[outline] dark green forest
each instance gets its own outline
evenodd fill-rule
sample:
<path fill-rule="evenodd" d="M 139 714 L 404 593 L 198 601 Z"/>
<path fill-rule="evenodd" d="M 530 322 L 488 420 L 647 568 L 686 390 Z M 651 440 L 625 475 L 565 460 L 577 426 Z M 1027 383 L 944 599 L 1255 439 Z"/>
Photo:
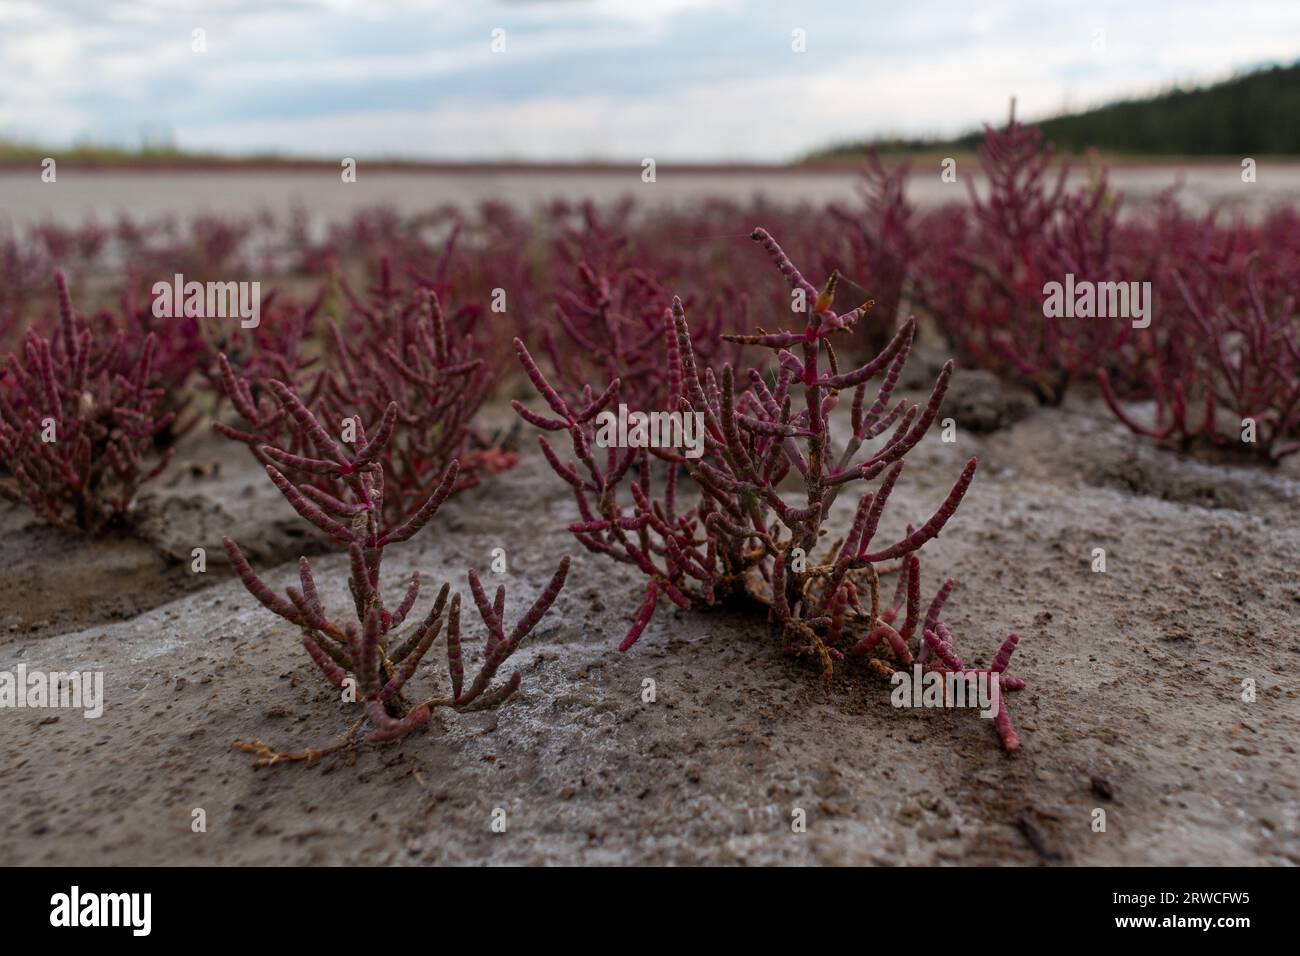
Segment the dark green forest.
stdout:
<path fill-rule="evenodd" d="M 1093 147 L 1106 152 L 1139 155 L 1226 156 L 1300 154 L 1300 63 L 1264 69 L 1210 85 L 1188 88 L 1177 88 L 1149 97 L 1122 100 L 1102 107 L 1038 121 L 1046 138 L 1065 150 L 1078 153 Z M 982 137 L 978 129 L 953 139 L 885 139 L 837 145 L 815 155 L 814 160 L 859 154 L 869 144 L 882 152 L 973 151 Z"/>

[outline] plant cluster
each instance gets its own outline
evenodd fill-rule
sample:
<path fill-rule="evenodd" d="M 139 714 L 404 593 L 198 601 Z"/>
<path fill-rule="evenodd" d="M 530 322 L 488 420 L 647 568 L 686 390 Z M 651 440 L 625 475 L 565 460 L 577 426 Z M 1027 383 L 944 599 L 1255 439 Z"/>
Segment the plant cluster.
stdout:
<path fill-rule="evenodd" d="M 544 326 L 540 334 L 542 351 L 561 392 L 575 398 L 592 375 L 621 380 L 620 398 L 633 408 L 657 408 L 672 399 L 666 390 L 662 346 L 666 320 L 664 303 L 670 298 L 660 279 L 642 267 L 630 265 L 625 241 L 609 238 L 595 255 L 588 241 L 586 256 L 571 264 L 575 282 L 560 289 L 554 311 L 556 324 Z M 720 299 L 703 308 L 708 317 L 692 333 L 694 348 L 712 357 L 736 351 L 723 340 L 725 316 Z"/>
<path fill-rule="evenodd" d="M 513 466 L 516 457 L 483 441 L 474 430 L 472 418 L 491 392 L 492 374 L 471 332 L 476 310 L 463 308 L 449 322 L 434 291 L 423 287 L 406 294 L 393 287 L 386 265 L 367 302 L 348 289 L 354 309 L 348 320 L 327 325 L 332 352 L 307 384 L 306 365 L 272 349 L 264 351 L 307 392 L 307 403 L 319 417 L 354 431 L 358 422 L 381 420 L 392 407 L 400 427 L 377 452 L 389 480 L 385 508 L 390 520 L 408 512 L 426 498 L 452 460 L 460 462 L 455 492 L 477 484 L 483 472 L 497 472 Z M 264 378 L 238 376 L 226 354 L 218 357 L 222 390 L 244 423 L 240 428 L 218 421 L 213 426 L 225 436 L 247 444 L 262 464 L 268 464 L 262 448 L 274 442 L 298 454 L 307 447 L 304 436 Z"/>
<path fill-rule="evenodd" d="M 827 211 L 846 226 L 845 234 L 848 250 L 840 269 L 870 284 L 870 294 L 876 304 L 858 323 L 857 334 L 866 350 L 877 352 L 885 346 L 897 325 L 906 318 L 905 307 L 912 290 L 914 264 L 921 254 L 915 211 L 906 198 L 905 185 L 912 168 L 907 162 L 887 167 L 873 150 L 867 156 L 868 165 L 860 184 L 860 209 L 853 210 L 832 202 Z M 828 272 L 838 268 L 832 263 Z"/>
<path fill-rule="evenodd" d="M 1219 226 L 1215 212 L 1193 218 L 1165 196 L 1154 218 L 1155 240 L 1146 229 L 1131 227 L 1122 238 L 1152 277 L 1159 306 L 1158 320 L 1148 329 L 1134 332 L 1122 341 L 1115 355 L 1096 370 L 1103 396 L 1116 417 L 1137 434 L 1185 448 L 1196 444 L 1245 449 L 1272 463 L 1300 450 L 1300 316 L 1293 291 L 1300 268 L 1299 222 L 1294 210 L 1279 210 L 1257 225 Z M 1136 400 L 1155 404 L 1149 422 L 1123 405 Z"/>
<path fill-rule="evenodd" d="M 34 328 L 27 331 L 22 356 L 11 352 L 0 380 L 0 494 L 26 504 L 48 523 L 67 530 L 95 533 L 121 519 L 140 486 L 161 472 L 170 461 L 171 449 L 158 456 L 155 439 L 169 428 L 175 416 L 162 410 L 164 390 L 158 386 L 154 364 L 157 342 L 153 335 L 131 344 L 121 331 L 90 322 L 74 311 L 64 276 L 56 275 L 60 320 L 56 333 L 47 338 Z"/>
<path fill-rule="evenodd" d="M 682 302 L 674 298 L 665 361 L 669 407 L 653 413 L 694 415 L 703 427 L 703 453 L 695 458 L 666 447 L 599 447 L 601 414 L 621 398 L 622 381 L 616 377 L 599 394 L 589 385 L 574 402 L 557 392 L 521 340 L 515 343 L 522 366 L 550 410 L 539 414 L 516 401 L 516 412 L 543 432 L 538 441 L 551 467 L 571 488 L 581 518 L 568 529 L 587 550 L 635 567 L 646 579 L 645 590 L 619 649 L 628 650 L 646 629 L 661 598 L 686 610 L 728 603 L 761 607 L 780 629 L 783 646 L 792 655 L 816 655 L 828 677 L 836 661 L 882 646 L 897 664 L 912 664 L 911 639 L 923 655 L 926 641 L 913 601 L 901 633 L 884 622 L 879 597 L 880 577 L 917 564 L 917 552 L 949 522 L 972 481 L 978 462 L 971 458 L 936 513 L 892 543 L 876 546 L 876 533 L 907 456 L 935 422 L 953 368 L 945 365 L 924 407 L 893 397 L 915 333 L 915 320 L 906 320 L 879 354 L 862 365 L 842 371 L 832 341 L 849 336 L 866 309 L 835 312 L 836 274 L 820 290 L 807 281 L 765 229 L 751 235 L 806 306 L 801 329 L 723 335 L 731 343 L 770 350 L 775 360 L 773 368 L 751 367 L 742 378 L 729 363 L 717 371 L 699 362 Z M 840 494 L 879 479 L 879 485 L 859 498 L 848 534 L 822 552 L 830 510 Z M 843 398 L 849 402 L 850 433 L 841 444 L 832 435 L 832 414 Z M 563 461 L 543 433 L 567 433 L 573 458 Z M 940 598 L 925 629 L 941 640 Z M 919 569 L 908 580 L 919 589 Z M 1014 731 L 1003 739 L 1014 750 Z M 876 669 L 890 670 L 880 657 Z"/>
<path fill-rule="evenodd" d="M 1300 449 L 1300 316 L 1293 297 L 1300 261 L 1296 210 L 1280 209 L 1256 224 L 1223 222 L 1215 210 L 1198 217 L 1183 210 L 1172 191 L 1121 218 L 1121 200 L 1109 190 L 1104 170 L 1092 170 L 1083 185 L 1069 186 L 1070 163 L 1057 162 L 1039 130 L 1013 120 L 1003 129 L 986 128 L 980 157 L 986 183 L 965 177 L 969 201 L 915 216 L 902 193 L 903 166 L 888 170 L 870 156 L 862 205 L 855 211 L 833 206 L 830 212 L 848 225 L 854 251 L 850 268 L 864 276 L 883 305 L 909 298 L 931 316 L 963 365 L 988 369 L 1032 391 L 1043 404 L 1058 404 L 1072 384 L 1096 382 L 1113 415 L 1137 434 L 1184 448 L 1197 444 L 1237 448 L 1273 463 Z M 1122 315 L 1062 317 L 1045 308 L 1048 283 L 1062 283 L 1069 275 L 1074 283 L 1149 283 L 1150 323 L 1144 329 Z M 1132 403 L 1153 404 L 1154 415 L 1132 409 Z"/>
<path fill-rule="evenodd" d="M 912 246 L 930 251 L 920 263 L 918 298 L 937 321 L 963 365 L 988 368 L 1028 388 L 1045 404 L 1059 404 L 1072 381 L 1091 375 L 1099 356 L 1114 348 L 1125 322 L 1122 318 L 1064 318 L 1045 314 L 1045 285 L 1073 275 L 1076 281 L 1108 281 L 1125 270 L 1112 251 L 1118 205 L 1102 174 L 1094 174 L 1088 183 L 1076 189 L 1066 188 L 1071 164 L 1062 160 L 1052 172 L 1053 154 L 1036 127 L 1020 125 L 1014 119 L 1003 129 L 986 129 L 980 160 L 987 181 L 981 194 L 971 176 L 965 179 L 970 202 L 958 212 L 946 211 L 925 219 L 921 229 L 937 231 L 946 244 L 921 239 Z"/>
<path fill-rule="evenodd" d="M 951 582 L 921 614 L 918 553 L 953 517 L 977 469 L 972 458 L 935 512 L 890 541 L 877 541 L 906 458 L 935 423 L 954 367 L 949 362 L 921 405 L 896 397 L 919 327 L 912 304 L 939 329 L 962 364 L 991 369 L 1051 404 L 1094 380 L 1115 417 L 1139 435 L 1173 444 L 1247 448 L 1272 463 L 1300 450 L 1300 318 L 1294 298 L 1300 267 L 1300 218 L 1287 209 L 1252 224 L 1185 212 L 1171 194 L 1147 208 L 1122 207 L 1100 171 L 1076 187 L 1038 131 L 1013 120 L 984 136 L 982 186 L 964 175 L 970 202 L 920 214 L 906 200 L 907 169 L 870 157 L 860 207 L 823 210 L 709 200 L 663 211 L 556 201 L 527 216 L 504 203 L 416 213 L 366 209 L 318 239 L 305 218 L 136 222 L 39 227 L 0 238 L 0 340 L 15 353 L 0 374 L 0 491 L 60 527 L 93 532 L 121 520 L 139 486 L 165 468 L 172 444 L 205 414 L 222 434 L 246 444 L 299 514 L 353 556 L 350 621 L 326 615 L 305 560 L 299 588 L 276 596 L 229 546 L 244 582 L 268 607 L 303 630 L 305 647 L 332 683 L 352 673 L 376 742 L 405 734 L 438 705 L 461 709 L 495 704 L 514 689 L 494 674 L 559 592 L 567 559 L 538 603 L 509 634 L 502 622 L 504 591 L 491 600 L 472 570 L 468 586 L 488 633 L 480 677 L 462 686 L 458 598 L 445 585 L 424 623 L 403 627 L 419 593 L 416 579 L 395 608 L 379 597 L 382 549 L 416 534 L 448 496 L 515 462 L 504 438 L 482 435 L 475 421 L 513 352 L 546 407 L 514 406 L 535 427 L 550 467 L 571 487 L 579 516 L 569 529 L 586 550 L 635 568 L 643 579 L 621 647 L 632 647 L 664 601 L 686 610 L 732 603 L 768 615 L 789 654 L 817 659 L 825 672 L 853 658 L 881 674 L 904 664 L 967 674 L 941 613 Z M 188 316 L 154 316 L 145 288 L 178 272 L 197 280 L 255 273 L 275 282 L 255 330 Z M 1134 328 L 1127 317 L 1065 318 L 1046 314 L 1045 286 L 1069 275 L 1081 282 L 1150 281 L 1155 305 L 1149 328 Z M 36 291 L 57 263 L 85 279 L 129 263 L 114 308 L 76 314 L 61 274 L 58 310 L 42 313 Z M 604 419 L 625 407 L 642 415 L 638 427 L 699 425 L 699 457 L 676 445 L 608 441 Z M 447 634 L 451 695 L 407 700 L 402 689 L 434 641 Z M 830 540 L 834 506 L 842 493 L 855 498 L 844 536 Z M 791 329 L 755 327 L 751 317 L 796 310 Z M 1024 683 L 1004 674 L 1014 634 L 990 668 L 1011 691 Z M 796 268 L 786 250 L 829 279 L 819 289 Z M 997 721 L 1005 745 L 1014 750 L 1016 734 L 1005 711 Z M 782 236 L 784 250 L 766 230 L 736 231 L 757 217 Z M 880 588 L 896 575 L 894 605 L 882 608 Z M 767 282 L 773 264 L 787 282 Z"/>
<path fill-rule="evenodd" d="M 369 743 L 384 743 L 401 737 L 428 720 L 433 709 L 443 707 L 460 712 L 496 707 L 519 688 L 522 676 L 517 670 L 506 681 L 492 684 L 498 672 L 553 604 L 566 579 L 570 559 L 563 557 L 541 596 L 507 633 L 504 616 L 506 592 L 503 584 L 490 601 L 475 570 L 467 573 L 471 594 L 487 632 L 482 663 L 465 686 L 466 653 L 462 648 L 459 592 L 447 599 L 450 585 L 444 583 L 423 621 L 401 630 L 421 594 L 421 575 L 415 571 L 396 607 L 384 602 L 381 576 L 385 548 L 410 539 L 430 522 L 456 485 L 460 463 L 452 459 L 437 485 L 413 511 L 398 520 L 387 519 L 384 503 L 390 482 L 382 462 L 399 426 L 397 403 L 390 403 L 369 439 L 361 427 L 356 451 L 349 453 L 327 431 L 297 395 L 284 382 L 269 383 L 296 438 L 293 447 L 311 449 L 308 455 L 271 445 L 263 446 L 267 474 L 298 514 L 349 552 L 350 621 L 326 613 L 308 558 L 299 557 L 300 588 L 288 587 L 283 598 L 260 579 L 232 538 L 223 539 L 228 555 L 246 589 L 265 607 L 301 630 L 303 646 L 329 683 L 364 708 Z M 402 691 L 435 641 L 445 630 L 450 691 L 410 701 Z M 281 754 L 259 741 L 239 743 L 239 748 L 258 755 L 260 766 L 285 760 L 310 759 L 351 745 L 360 721 L 342 742 L 328 749 Z"/>

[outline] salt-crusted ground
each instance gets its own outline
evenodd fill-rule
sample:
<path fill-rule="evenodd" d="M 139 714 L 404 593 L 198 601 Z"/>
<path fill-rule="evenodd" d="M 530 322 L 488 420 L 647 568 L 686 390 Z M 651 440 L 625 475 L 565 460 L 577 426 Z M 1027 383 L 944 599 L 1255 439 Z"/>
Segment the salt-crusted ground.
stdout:
<path fill-rule="evenodd" d="M 57 190 L 23 169 L 0 168 L 0 186 L 5 218 L 22 225 L 53 221 L 76 226 L 89 216 L 111 223 L 122 213 L 138 218 L 208 214 L 252 217 L 268 212 L 282 220 L 304 211 L 317 225 L 340 221 L 361 210 L 381 204 L 402 209 L 433 209 L 446 204 L 472 210 L 484 201 L 507 202 L 526 209 L 559 198 L 607 203 L 633 197 L 643 209 L 651 210 L 723 198 L 743 203 L 758 195 L 784 203 L 854 202 L 861 184 L 859 163 L 836 166 L 709 168 L 683 169 L 661 164 L 656 183 L 643 183 L 641 165 L 521 170 L 483 166 L 430 170 L 372 169 L 342 189 L 335 171 L 246 167 L 236 171 L 193 169 L 95 169 L 61 165 Z M 1179 184 L 1179 200 L 1195 211 L 1217 206 L 1252 217 L 1293 201 L 1300 184 L 1300 165 L 1279 156 L 1260 160 L 1258 181 L 1243 184 L 1238 161 L 1110 163 L 1109 183 L 1133 202 L 1146 201 Z M 959 182 L 943 182 L 938 158 L 917 159 L 907 182 L 908 200 L 923 208 L 966 199 L 965 178 L 984 188 L 976 160 L 959 158 Z M 1087 163 L 1079 161 L 1069 176 L 1071 188 L 1088 181 Z"/>
<path fill-rule="evenodd" d="M 926 599 L 947 573 L 960 581 L 945 613 L 965 657 L 987 661 L 1010 629 L 1023 635 L 1012 669 L 1029 681 L 1010 701 L 1024 749 L 1004 755 L 990 723 L 971 712 L 893 710 L 887 683 L 851 666 L 824 686 L 814 665 L 785 659 L 766 623 L 728 613 L 661 612 L 631 653 L 614 650 L 640 592 L 636 577 L 577 548 L 562 529 L 575 509 L 527 437 L 520 467 L 449 503 L 428 532 L 391 554 L 384 571 L 393 586 L 414 567 L 463 588 L 466 565 L 488 566 L 492 547 L 507 549 L 510 618 L 529 604 L 562 553 L 575 557 L 567 588 L 537 634 L 517 655 L 525 689 L 496 714 L 444 715 L 396 746 L 257 771 L 230 742 L 257 737 L 288 749 L 333 742 L 353 719 L 320 680 L 290 627 L 257 606 L 222 563 L 219 534 L 232 527 L 274 585 L 292 581 L 296 519 L 240 450 L 198 439 L 184 447 L 166 485 L 144 503 L 143 539 L 75 542 L 0 504 L 0 669 L 104 670 L 108 703 L 98 720 L 68 711 L 0 710 L 0 864 L 320 863 L 857 863 L 1300 864 L 1300 698 L 1300 462 L 1276 470 L 1191 459 L 1138 442 L 1085 397 L 982 436 L 963 426 L 1003 406 L 975 375 L 944 411 L 959 421 L 955 445 L 931 436 L 910 456 L 881 537 L 931 513 L 970 454 L 980 455 L 980 472 L 956 519 L 923 555 Z M 327 604 L 346 600 L 344 559 L 314 558 Z M 446 682 L 436 649 L 413 683 Z M 208 572 L 191 574 L 187 556 L 196 545 L 208 549 Z M 854 503 L 838 501 L 835 531 L 843 530 Z M 1107 573 L 1092 572 L 1093 548 L 1105 548 Z M 506 833 L 490 829 L 495 808 L 506 811 Z M 791 831 L 794 810 L 806 812 L 806 833 Z M 195 809 L 205 810 L 206 833 L 191 830 Z M 1106 811 L 1106 832 L 1093 832 L 1094 809 Z M 1256 682 L 1255 701 L 1241 700 L 1245 678 Z M 655 681 L 656 700 L 642 702 L 645 679 Z"/>

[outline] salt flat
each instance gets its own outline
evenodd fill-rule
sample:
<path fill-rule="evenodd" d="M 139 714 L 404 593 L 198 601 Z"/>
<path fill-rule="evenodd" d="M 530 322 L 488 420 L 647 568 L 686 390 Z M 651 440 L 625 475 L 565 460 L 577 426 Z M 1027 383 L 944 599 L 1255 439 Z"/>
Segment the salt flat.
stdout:
<path fill-rule="evenodd" d="M 0 221 L 79 223 L 90 215 L 108 223 L 124 212 L 135 218 L 168 215 L 184 217 L 203 212 L 245 216 L 267 211 L 278 217 L 302 209 L 316 224 L 339 219 L 367 206 L 386 203 L 408 213 L 447 204 L 469 208 L 490 200 L 531 206 L 556 198 L 610 202 L 630 195 L 646 210 L 714 198 L 746 201 L 757 195 L 786 203 L 853 202 L 859 179 L 851 168 L 818 171 L 762 169 L 675 172 L 671 167 L 658 167 L 655 183 L 643 183 L 639 164 L 620 172 L 609 168 L 535 171 L 487 168 L 440 171 L 367 170 L 362 163 L 356 183 L 345 183 L 329 167 L 252 171 L 172 170 L 104 171 L 60 167 L 56 183 L 41 183 L 38 167 L 29 172 L 0 171 Z M 1237 164 L 1138 165 L 1115 168 L 1111 174 L 1112 185 L 1134 201 L 1148 200 L 1181 181 L 1180 200 L 1193 210 L 1216 203 L 1254 217 L 1281 203 L 1300 202 L 1300 164 L 1260 161 L 1255 182 L 1244 184 Z M 966 199 L 965 177 L 970 174 L 980 188 L 975 162 L 958 166 L 958 183 L 942 183 L 937 162 L 929 172 L 916 165 L 908 183 L 908 198 L 923 208 Z M 1087 173 L 1078 163 L 1071 181 L 1084 182 Z"/>

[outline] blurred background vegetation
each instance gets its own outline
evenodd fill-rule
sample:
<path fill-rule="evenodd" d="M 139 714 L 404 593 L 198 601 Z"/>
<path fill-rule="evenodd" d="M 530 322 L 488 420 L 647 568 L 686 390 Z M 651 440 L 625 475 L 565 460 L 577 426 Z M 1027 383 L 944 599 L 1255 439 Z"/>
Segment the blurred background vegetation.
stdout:
<path fill-rule="evenodd" d="M 1045 137 L 1062 149 L 1075 153 L 1094 148 L 1104 153 L 1139 156 L 1243 156 L 1300 154 L 1300 64 L 1259 70 L 1210 85 L 1182 89 L 1178 87 L 1154 96 L 1122 100 L 1102 107 L 1039 121 Z M 966 135 L 949 140 L 901 139 L 847 142 L 813 154 L 812 161 L 856 157 L 870 144 L 882 153 L 973 152 L 983 135 L 977 129 Z"/>

